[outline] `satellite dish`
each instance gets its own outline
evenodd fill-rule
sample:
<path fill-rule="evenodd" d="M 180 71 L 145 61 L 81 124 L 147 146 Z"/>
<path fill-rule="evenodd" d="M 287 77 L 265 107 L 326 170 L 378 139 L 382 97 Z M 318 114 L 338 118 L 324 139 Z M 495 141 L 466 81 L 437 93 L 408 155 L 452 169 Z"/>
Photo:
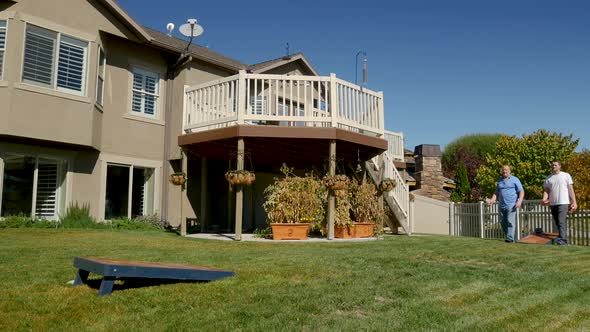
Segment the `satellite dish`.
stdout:
<path fill-rule="evenodd" d="M 188 23 L 184 24 L 179 27 L 179 32 L 185 36 L 192 38 L 201 35 L 204 31 L 203 27 L 197 24 L 197 20 L 195 19 L 190 19 L 189 18 Z"/>
<path fill-rule="evenodd" d="M 175 26 L 173 23 L 168 23 L 166 26 L 166 28 L 168 32 L 168 36 L 171 36 L 173 30 Z"/>

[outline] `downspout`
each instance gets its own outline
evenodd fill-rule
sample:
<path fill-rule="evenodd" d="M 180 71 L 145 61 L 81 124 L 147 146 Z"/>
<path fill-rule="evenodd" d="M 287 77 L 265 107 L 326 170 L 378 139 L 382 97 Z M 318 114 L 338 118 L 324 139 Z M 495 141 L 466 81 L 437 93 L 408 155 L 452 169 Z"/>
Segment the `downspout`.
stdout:
<path fill-rule="evenodd" d="M 169 194 L 168 181 L 168 162 L 170 150 L 173 112 L 173 84 L 176 73 L 180 67 L 193 60 L 189 54 L 181 54 L 178 60 L 172 65 L 168 67 L 166 75 L 167 79 L 166 90 L 166 98 L 165 113 L 164 130 L 165 140 L 164 138 L 163 160 L 164 164 L 162 174 L 162 202 L 161 221 L 167 221 L 168 213 L 168 198 Z M 181 119 L 181 127 L 182 123 L 183 119 Z"/>

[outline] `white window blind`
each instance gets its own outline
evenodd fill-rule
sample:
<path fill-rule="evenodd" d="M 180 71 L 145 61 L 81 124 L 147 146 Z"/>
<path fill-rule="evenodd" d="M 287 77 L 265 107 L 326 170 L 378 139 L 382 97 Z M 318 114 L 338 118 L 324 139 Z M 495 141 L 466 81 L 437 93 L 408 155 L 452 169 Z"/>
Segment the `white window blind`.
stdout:
<path fill-rule="evenodd" d="M 57 214 L 57 195 L 59 187 L 59 165 L 57 161 L 39 159 L 38 164 L 37 192 L 35 213 L 37 218 L 54 218 Z"/>
<path fill-rule="evenodd" d="M 250 104 L 252 112 L 252 114 L 260 115 L 267 114 L 266 110 L 267 108 L 267 100 L 266 96 L 257 96 L 250 99 Z"/>
<path fill-rule="evenodd" d="M 62 91 L 82 95 L 85 93 L 85 83 L 88 42 L 82 41 L 53 31 L 29 24 L 27 25 L 23 67 L 23 74 L 22 78 L 24 82 L 35 83 Z"/>
<path fill-rule="evenodd" d="M 157 113 L 157 106 L 159 87 L 159 75 L 139 68 L 134 68 L 133 71 L 132 104 L 132 111 L 135 113 L 139 113 L 151 117 L 155 117 Z"/>
<path fill-rule="evenodd" d="M 3 80 L 3 71 L 4 55 L 5 51 L 7 26 L 7 21 L 5 20 L 0 20 L 0 80 Z"/>
<path fill-rule="evenodd" d="M 23 81 L 34 82 L 39 83 L 43 85 L 52 86 L 53 82 L 53 68 L 55 48 L 57 37 L 57 33 L 31 25 L 27 25 L 23 70 Z"/>
<path fill-rule="evenodd" d="M 87 43 L 65 36 L 61 36 L 59 54 L 57 81 L 57 86 L 66 90 L 70 90 L 78 92 L 82 92 L 84 89 L 84 76 L 86 53 Z"/>

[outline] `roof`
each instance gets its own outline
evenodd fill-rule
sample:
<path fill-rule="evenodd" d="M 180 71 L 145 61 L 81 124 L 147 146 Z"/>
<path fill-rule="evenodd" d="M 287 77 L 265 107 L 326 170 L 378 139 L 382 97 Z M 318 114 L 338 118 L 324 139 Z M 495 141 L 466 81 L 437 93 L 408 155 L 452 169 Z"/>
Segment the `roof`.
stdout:
<path fill-rule="evenodd" d="M 135 21 L 115 0 L 99 0 L 113 15 L 119 19 L 134 33 L 135 33 L 140 40 L 147 41 L 149 42 L 152 38 L 143 28 L 140 24 Z"/>
<path fill-rule="evenodd" d="M 228 57 L 199 45 L 191 43 L 189 47 L 189 53 L 195 58 L 222 66 L 223 67 L 237 71 L 242 69 L 246 69 L 247 66 L 234 59 Z M 173 37 L 159 31 L 146 27 L 143 28 L 153 37 L 152 44 L 174 51 L 182 53 L 185 51 L 188 41 Z"/>
<path fill-rule="evenodd" d="M 288 63 L 297 61 L 301 61 L 314 75 L 319 76 L 318 73 L 304 57 L 303 53 L 299 53 L 266 61 L 251 65 L 247 65 L 202 46 L 191 43 L 188 50 L 190 55 L 194 58 L 214 64 L 233 71 L 248 70 L 253 73 L 261 73 Z M 137 22 L 114 0 L 98 0 L 114 15 L 124 23 L 140 40 L 161 48 L 171 51 L 180 53 L 184 53 L 188 42 L 142 25 Z"/>
<path fill-rule="evenodd" d="M 317 72 L 305 58 L 304 53 L 297 53 L 290 55 L 281 57 L 269 60 L 248 66 L 247 69 L 253 73 L 261 73 L 269 70 L 286 64 L 291 62 L 300 61 L 316 76 L 319 76 L 318 72 Z"/>

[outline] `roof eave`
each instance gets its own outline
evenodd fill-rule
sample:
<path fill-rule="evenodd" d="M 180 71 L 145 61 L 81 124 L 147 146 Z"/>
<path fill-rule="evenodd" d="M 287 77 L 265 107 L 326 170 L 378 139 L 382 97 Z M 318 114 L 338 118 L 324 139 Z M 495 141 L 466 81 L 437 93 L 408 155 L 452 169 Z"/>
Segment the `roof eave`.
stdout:
<path fill-rule="evenodd" d="M 237 72 L 245 68 L 237 66 L 233 66 L 223 62 L 207 57 L 189 51 L 189 54 L 194 58 L 192 59 L 197 59 L 213 64 L 217 66 Z M 182 54 L 186 52 L 186 50 L 168 45 L 168 44 L 161 42 L 155 39 L 150 41 L 150 44 L 163 49 L 175 52 L 179 54 Z"/>
<path fill-rule="evenodd" d="M 142 41 L 149 42 L 154 39 L 129 15 L 113 0 L 97 0 L 100 2 L 108 9 L 118 18 L 124 22 L 129 29 L 137 35 Z"/>

